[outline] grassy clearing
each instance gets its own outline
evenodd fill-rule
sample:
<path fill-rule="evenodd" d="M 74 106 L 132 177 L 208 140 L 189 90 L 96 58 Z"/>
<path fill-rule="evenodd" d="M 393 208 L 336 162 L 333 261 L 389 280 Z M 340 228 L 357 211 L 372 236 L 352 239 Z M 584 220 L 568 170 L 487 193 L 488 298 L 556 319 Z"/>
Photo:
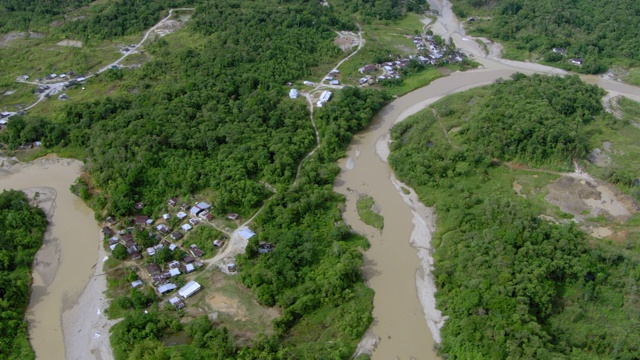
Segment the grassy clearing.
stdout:
<path fill-rule="evenodd" d="M 598 148 L 604 151 L 604 155 L 611 157 L 611 165 L 604 167 L 599 167 L 586 161 L 585 165 L 590 173 L 599 178 L 606 178 L 619 179 L 628 184 L 620 189 L 631 195 L 636 189 L 632 183 L 637 176 L 640 166 L 640 143 L 637 142 L 640 137 L 640 129 L 633 125 L 630 121 L 640 122 L 640 103 L 624 98 L 620 98 L 619 104 L 623 114 L 622 120 L 616 120 L 611 115 L 609 124 L 596 126 L 592 126 L 590 141 L 591 148 Z M 610 151 L 605 151 L 604 142 L 611 142 Z"/>
<path fill-rule="evenodd" d="M 13 83 L 19 75 L 29 75 L 31 80 L 43 77 L 49 74 L 73 71 L 78 74 L 85 74 L 89 72 L 116 60 L 120 55 L 117 51 L 116 43 L 108 41 L 94 46 L 78 48 L 77 47 L 56 45 L 61 39 L 49 37 L 42 38 L 30 38 L 16 39 L 3 49 L 3 55 L 0 59 L 0 67 L 3 71 L 0 80 L 0 86 L 7 86 L 7 82 Z"/>
<path fill-rule="evenodd" d="M 403 81 L 400 85 L 387 87 L 382 87 L 387 90 L 387 92 L 393 96 L 401 96 L 412 91 L 427 85 L 433 81 L 439 78 L 445 76 L 442 70 L 434 67 L 430 67 L 416 74 L 403 78 Z"/>
<path fill-rule="evenodd" d="M 256 301 L 251 291 L 240 283 L 237 277 L 227 276 L 218 271 L 203 273 L 197 280 L 210 285 L 202 293 L 198 307 L 205 308 L 212 312 L 217 313 L 217 321 L 220 325 L 225 327 L 242 342 L 247 343 L 257 334 L 269 335 L 273 333 L 272 320 L 280 315 L 280 310 L 276 308 L 268 308 L 261 305 Z"/>
<path fill-rule="evenodd" d="M 489 49 L 485 42 L 479 39 L 475 39 L 476 43 L 478 43 L 481 48 L 486 56 L 487 53 L 488 55 L 489 53 Z"/>
<path fill-rule="evenodd" d="M 13 82 L 14 83 L 7 82 L 4 86 L 0 86 L 0 109 L 4 111 L 16 111 L 29 105 L 37 101 L 37 96 L 34 94 L 35 86 L 28 84 Z"/>
<path fill-rule="evenodd" d="M 628 178 L 631 183 L 637 176 L 640 165 L 640 129 L 632 125 L 629 120 L 640 122 L 640 103 L 622 97 L 618 102 L 623 114 L 622 120 L 615 120 L 611 115 L 606 115 L 605 120 L 600 119 L 592 123 L 589 132 L 590 148 L 598 148 L 604 151 L 604 142 L 611 142 L 611 151 L 605 151 L 606 155 L 611 157 L 611 165 L 607 167 L 599 167 L 589 162 L 583 162 L 585 170 L 597 178 L 607 179 L 614 174 L 619 178 Z M 489 181 L 484 185 L 474 184 L 476 194 L 503 193 L 510 192 L 515 195 L 514 182 L 521 186 L 520 193 L 537 212 L 554 218 L 559 221 L 571 219 L 571 215 L 564 212 L 558 207 L 547 202 L 544 197 L 548 194 L 547 185 L 557 180 L 560 176 L 552 174 L 499 167 L 491 170 L 488 176 Z M 421 135 L 436 146 L 446 144 L 443 128 L 447 131 L 454 146 L 464 147 L 462 140 L 467 120 L 475 110 L 473 105 L 488 94 L 486 88 L 478 88 L 458 94 L 452 95 L 442 99 L 433 105 L 440 117 L 440 124 L 437 124 L 432 112 L 428 111 L 414 115 L 437 126 L 430 127 Z M 612 246 L 628 250 L 640 248 L 640 230 L 634 223 L 634 218 L 624 224 L 608 221 L 603 218 L 593 218 L 587 220 L 597 226 L 605 226 L 615 232 L 611 239 L 601 239 L 599 243 L 611 242 Z M 419 194 L 424 199 L 433 199 L 435 203 L 438 196 L 448 196 L 435 191 Z M 630 195 L 634 195 L 634 191 L 638 192 L 637 187 L 617 184 L 618 189 Z M 461 128 L 456 132 L 450 132 L 454 128 Z M 640 214 L 634 217 L 640 219 Z"/>
<path fill-rule="evenodd" d="M 191 244 L 195 244 L 204 252 L 203 259 L 208 259 L 213 257 L 217 253 L 217 248 L 213 245 L 213 241 L 217 239 L 221 239 L 222 233 L 211 226 L 207 224 L 201 224 L 196 226 L 196 228 L 190 231 L 183 242 L 183 247 L 188 250 Z"/>
<path fill-rule="evenodd" d="M 618 103 L 623 111 L 623 119 L 627 120 L 631 120 L 637 123 L 640 122 L 640 103 L 629 99 L 625 97 L 620 98 Z"/>
<path fill-rule="evenodd" d="M 390 54 L 408 55 L 416 53 L 416 48 L 412 38 L 416 32 L 422 33 L 423 25 L 421 21 L 424 17 L 410 12 L 406 17 L 400 20 L 392 22 L 388 21 L 363 26 L 363 37 L 366 42 L 362 49 L 348 61 L 342 64 L 340 68 L 341 73 L 344 77 L 344 81 L 349 81 L 350 83 L 357 84 L 357 80 L 361 77 L 357 70 L 361 67 L 367 64 L 375 63 L 375 59 L 387 57 Z"/>
<path fill-rule="evenodd" d="M 640 68 L 633 68 L 635 69 L 630 69 L 624 78 L 624 81 L 632 85 L 639 86 L 640 86 Z"/>
<path fill-rule="evenodd" d="M 384 218 L 379 214 L 375 208 L 375 202 L 372 197 L 367 195 L 362 195 L 357 201 L 357 211 L 362 221 L 366 224 L 374 227 L 380 230 L 382 230 L 384 226 Z"/>
<path fill-rule="evenodd" d="M 392 22 L 387 21 L 375 24 L 365 25 L 363 29 L 365 33 L 365 38 L 370 42 L 382 48 L 401 54 L 410 54 L 415 53 L 415 48 L 412 37 L 417 34 L 421 33 L 424 25 L 421 21 L 424 17 L 410 12 L 406 17 L 400 20 Z"/>

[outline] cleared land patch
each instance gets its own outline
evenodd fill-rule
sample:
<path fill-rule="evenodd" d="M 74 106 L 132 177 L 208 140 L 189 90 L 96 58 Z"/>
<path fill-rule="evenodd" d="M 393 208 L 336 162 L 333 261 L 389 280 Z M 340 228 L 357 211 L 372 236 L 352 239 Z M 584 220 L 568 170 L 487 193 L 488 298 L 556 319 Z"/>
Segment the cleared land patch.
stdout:
<path fill-rule="evenodd" d="M 76 40 L 63 40 L 59 42 L 58 41 L 57 45 L 64 46 L 68 46 L 81 48 L 83 45 L 84 44 L 80 41 Z"/>

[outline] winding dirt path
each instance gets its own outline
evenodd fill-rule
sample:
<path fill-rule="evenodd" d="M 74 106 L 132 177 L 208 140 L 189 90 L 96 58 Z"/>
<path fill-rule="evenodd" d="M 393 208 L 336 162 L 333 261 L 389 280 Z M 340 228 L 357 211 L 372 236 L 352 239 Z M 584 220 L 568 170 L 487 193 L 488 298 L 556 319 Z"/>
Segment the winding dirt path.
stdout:
<path fill-rule="evenodd" d="M 37 101 L 21 110 L 23 111 L 27 111 L 38 105 L 40 103 L 47 98 L 60 92 L 68 81 L 67 80 L 58 82 L 51 83 L 46 81 L 40 82 L 28 81 L 18 78 L 17 82 L 39 86 L 42 85 L 46 85 L 50 87 L 49 89 L 41 93 Z M 168 15 L 146 31 L 141 40 L 134 48 L 137 49 L 145 42 L 153 31 L 170 19 L 174 11 L 195 11 L 195 8 L 174 8 L 169 10 Z M 134 53 L 133 51 L 129 51 L 118 59 L 100 69 L 96 72 L 85 77 L 87 79 L 108 70 L 114 66 L 117 66 L 130 55 Z M 9 117 L 16 115 L 13 112 Z"/>
<path fill-rule="evenodd" d="M 358 23 L 359 32 L 358 33 L 358 45 L 357 49 L 336 64 L 331 71 L 329 71 L 313 89 L 303 94 L 308 103 L 308 106 L 310 114 L 310 121 L 314 130 L 316 139 L 316 145 L 299 163 L 294 181 L 292 186 L 296 186 L 298 181 L 302 165 L 304 161 L 315 153 L 320 148 L 320 139 L 318 130 L 314 120 L 314 113 L 313 94 L 321 90 L 324 90 L 328 88 L 335 89 L 341 89 L 344 87 L 340 85 L 330 85 L 324 84 L 326 77 L 330 75 L 332 71 L 336 70 L 345 62 L 361 50 L 364 45 L 365 41 L 362 36 L 363 32 L 361 27 Z"/>

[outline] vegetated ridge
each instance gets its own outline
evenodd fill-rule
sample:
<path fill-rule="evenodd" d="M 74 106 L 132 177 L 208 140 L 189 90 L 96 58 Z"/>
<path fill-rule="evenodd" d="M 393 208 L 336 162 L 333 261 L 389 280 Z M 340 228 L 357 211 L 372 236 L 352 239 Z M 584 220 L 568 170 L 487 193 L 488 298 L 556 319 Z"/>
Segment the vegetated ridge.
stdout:
<path fill-rule="evenodd" d="M 640 3 L 633 0 L 616 0 L 603 2 L 595 0 L 560 1 L 544 0 L 452 0 L 455 13 L 462 19 L 471 19 L 475 20 L 467 23 L 472 33 L 502 41 L 507 49 L 506 56 L 524 59 L 525 53 L 534 53 L 542 57 L 545 63 L 570 70 L 592 74 L 605 72 L 611 65 L 619 65 L 625 67 L 637 67 L 640 62 L 640 44 L 637 40 L 640 36 Z M 570 60 L 575 58 L 583 61 L 581 65 L 572 64 Z"/>
<path fill-rule="evenodd" d="M 529 172 L 503 166 L 506 161 L 545 169 L 570 169 L 572 160 L 585 159 L 591 137 L 605 127 L 624 128 L 623 122 L 603 112 L 600 100 L 605 93 L 595 86 L 582 83 L 576 76 L 565 78 L 516 74 L 512 79 L 447 97 L 420 113 L 394 127 L 390 163 L 400 179 L 415 188 L 423 202 L 435 206 L 438 214 L 438 231 L 434 239 L 438 307 L 448 318 L 442 330 L 441 354 L 449 358 L 565 358 L 586 359 L 608 357 L 635 359 L 640 352 L 637 328 L 640 323 L 637 287 L 640 280 L 640 235 L 629 229 L 639 222 L 637 212 L 624 225 L 610 217 L 588 220 L 621 227 L 627 235 L 622 243 L 590 238 L 564 213 L 544 200 L 547 186 L 559 177 L 543 172 Z M 619 183 L 620 189 L 638 196 L 631 184 Z M 446 139 L 437 115 L 456 146 L 452 146 Z M 511 187 L 521 182 L 516 192 Z"/>

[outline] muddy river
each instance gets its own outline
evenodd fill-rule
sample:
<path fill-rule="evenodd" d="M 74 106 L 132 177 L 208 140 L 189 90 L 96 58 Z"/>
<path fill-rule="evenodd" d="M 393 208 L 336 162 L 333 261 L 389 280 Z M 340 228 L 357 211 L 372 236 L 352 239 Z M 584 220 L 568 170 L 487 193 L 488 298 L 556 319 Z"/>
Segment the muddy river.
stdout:
<path fill-rule="evenodd" d="M 372 247 L 366 252 L 364 274 L 369 286 L 375 290 L 372 332 L 380 340 L 372 356 L 373 360 L 404 359 L 437 359 L 433 345 L 440 340 L 439 330 L 445 320 L 435 306 L 435 287 L 430 274 L 433 263 L 430 244 L 431 235 L 435 229 L 435 217 L 432 210 L 419 203 L 411 190 L 396 180 L 387 163 L 389 131 L 393 124 L 419 111 L 446 95 L 491 83 L 500 78 L 507 78 L 516 72 L 553 74 L 564 75 L 565 71 L 536 64 L 499 59 L 501 46 L 483 39 L 489 49 L 489 54 L 485 54 L 475 40 L 465 34 L 463 28 L 453 14 L 448 1 L 430 0 L 430 6 L 441 14 L 432 26 L 434 33 L 447 37 L 452 37 L 457 47 L 462 49 L 483 65 L 478 70 L 459 72 L 433 82 L 429 85 L 397 99 L 382 109 L 368 129 L 356 135 L 347 150 L 347 157 L 339 162 L 341 171 L 334 185 L 335 191 L 345 195 L 347 199 L 344 219 L 355 231 L 367 235 Z M 356 211 L 356 202 L 359 194 L 367 194 L 373 197 L 384 220 L 384 229 L 379 231 L 361 222 Z M 640 89 L 596 76 L 584 76 L 582 80 L 597 84 L 613 95 L 623 95 L 640 101 Z"/>
<path fill-rule="evenodd" d="M 73 306 L 88 282 L 96 262 L 98 228 L 92 212 L 82 201 L 70 192 L 69 187 L 79 175 L 82 164 L 80 161 L 47 157 L 35 160 L 31 163 L 0 167 L 0 189 L 10 189 L 23 190 L 31 197 L 38 191 L 38 203 L 47 213 L 50 224 L 44 239 L 43 246 L 37 254 L 34 265 L 32 292 L 27 312 L 27 319 L 29 323 L 29 337 L 38 359 L 65 359 L 65 349 L 61 324 L 63 312 Z"/>
<path fill-rule="evenodd" d="M 354 230 L 367 236 L 373 246 L 366 252 L 364 273 L 369 286 L 375 290 L 372 331 L 380 339 L 372 359 L 436 359 L 433 344 L 440 340 L 439 330 L 445 320 L 435 306 L 435 288 L 430 274 L 433 263 L 430 245 L 435 220 L 432 211 L 419 203 L 413 192 L 395 179 L 386 161 L 388 134 L 392 125 L 448 94 L 491 83 L 499 78 L 507 78 L 514 72 L 560 74 L 567 72 L 541 65 L 500 59 L 500 45 L 485 41 L 490 51 L 486 55 L 473 38 L 467 36 L 453 14 L 447 1 L 430 0 L 431 7 L 440 11 L 441 15 L 431 28 L 435 33 L 453 38 L 457 46 L 474 57 L 482 65 L 481 69 L 453 74 L 397 99 L 382 109 L 369 128 L 355 136 L 347 151 L 347 157 L 340 162 L 341 172 L 334 185 L 336 191 L 346 195 L 347 205 L 344 219 Z M 30 189 L 30 193 L 40 192 L 40 205 L 48 210 L 51 225 L 35 262 L 33 293 L 27 313 L 31 342 L 39 359 L 64 359 L 65 351 L 61 322 L 63 312 L 74 306 L 94 271 L 97 249 L 97 226 L 92 213 L 79 199 L 70 193 L 69 187 L 79 175 L 81 162 L 47 157 L 25 165 L 0 168 L 0 189 Z M 362 223 L 357 215 L 355 203 L 359 194 L 372 195 L 384 219 L 384 231 L 379 231 Z M 598 77 L 583 77 L 586 81 L 597 84 L 616 95 L 624 95 L 640 101 L 640 89 Z M 99 339 L 103 348 L 104 358 L 110 358 L 106 334 L 93 333 L 100 323 L 100 311 L 95 309 L 81 334 L 89 337 L 82 343 L 91 344 Z M 96 298 L 105 285 L 94 280 L 100 278 L 97 270 L 90 287 Z M 81 359 L 87 355 L 70 355 L 67 348 L 67 357 Z M 92 345 L 78 345 L 77 353 Z M 91 304 L 101 299 L 80 300 Z"/>

